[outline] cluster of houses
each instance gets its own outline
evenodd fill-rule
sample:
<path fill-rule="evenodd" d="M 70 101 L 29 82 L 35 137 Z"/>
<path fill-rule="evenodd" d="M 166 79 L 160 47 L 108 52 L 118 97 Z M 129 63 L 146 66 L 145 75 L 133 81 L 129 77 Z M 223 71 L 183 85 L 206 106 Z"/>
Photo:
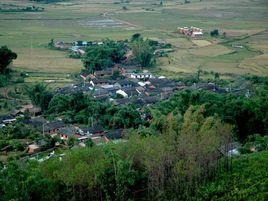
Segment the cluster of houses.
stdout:
<path fill-rule="evenodd" d="M 78 92 L 89 93 L 96 99 L 103 100 L 105 99 L 108 100 L 116 105 L 124 105 L 133 103 L 138 104 L 142 106 L 154 103 L 160 100 L 167 99 L 174 91 L 179 90 L 185 88 L 183 83 L 168 79 L 163 76 L 157 77 L 147 71 L 135 72 L 131 72 L 131 70 L 116 67 L 101 71 L 97 71 L 93 74 L 80 74 L 83 79 L 83 83 L 77 85 L 73 85 L 58 89 L 57 92 L 60 93 L 65 94 Z M 121 75 L 120 79 L 111 79 L 112 73 L 118 70 Z"/>
<path fill-rule="evenodd" d="M 124 129 L 107 130 L 98 124 L 89 126 L 88 127 L 84 126 L 83 127 L 76 125 L 71 125 L 65 124 L 62 120 L 48 121 L 41 116 L 37 117 L 34 117 L 20 121 L 24 124 L 35 128 L 41 132 L 45 136 L 49 136 L 53 138 L 57 136 L 65 145 L 70 138 L 73 138 L 77 141 L 76 146 L 85 147 L 86 141 L 90 140 L 97 145 L 100 145 L 112 141 L 117 142 L 123 138 L 124 133 Z M 27 152 L 30 154 L 34 154 L 39 152 L 43 150 L 47 143 L 43 140 L 39 140 L 29 143 L 27 146 Z M 1 126 L 6 126 L 4 125 L 10 124 L 16 121 L 14 117 L 11 121 L 4 121 L 0 119 L 2 122 Z M 58 142 L 54 145 L 58 146 L 61 144 Z"/>
<path fill-rule="evenodd" d="M 48 135 L 53 138 L 57 135 L 63 142 L 67 142 L 70 138 L 74 138 L 78 142 L 77 146 L 84 147 L 86 146 L 86 141 L 90 140 L 97 145 L 99 145 L 107 143 L 111 141 L 115 142 L 123 138 L 123 129 L 109 130 L 104 129 L 102 126 L 98 125 L 98 124 L 87 127 L 83 127 L 74 125 L 68 125 L 64 123 L 64 122 L 60 120 L 49 122 L 48 123 L 45 119 L 39 118 L 35 119 L 31 119 L 31 123 L 34 121 L 38 121 L 40 125 L 34 125 L 42 131 L 44 135 Z M 36 143 L 35 143 L 35 147 L 37 147 L 37 152 L 39 147 Z"/>
<path fill-rule="evenodd" d="M 184 35 L 192 37 L 194 39 L 199 39 L 203 38 L 203 30 L 201 28 L 195 27 L 191 26 L 193 27 L 178 27 L 178 29 L 179 33 Z"/>

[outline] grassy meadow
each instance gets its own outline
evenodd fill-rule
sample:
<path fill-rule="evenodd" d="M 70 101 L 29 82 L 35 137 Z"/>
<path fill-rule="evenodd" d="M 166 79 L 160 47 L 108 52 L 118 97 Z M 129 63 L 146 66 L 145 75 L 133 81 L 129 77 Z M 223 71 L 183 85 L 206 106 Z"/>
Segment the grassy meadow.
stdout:
<path fill-rule="evenodd" d="M 121 3 L 117 0 L 70 0 L 65 2 L 49 4 L 34 4 L 45 8 L 45 12 L 12 12 L 0 12 L 0 45 L 6 45 L 18 53 L 18 57 L 13 65 L 15 70 L 27 72 L 32 76 L 25 80 L 31 82 L 54 79 L 69 82 L 68 73 L 79 73 L 83 67 L 81 61 L 76 59 L 70 59 L 66 53 L 55 50 L 51 50 L 46 47 L 51 38 L 57 41 L 71 42 L 77 40 L 100 40 L 105 38 L 120 39 L 128 38 L 133 34 L 138 32 L 147 37 L 161 39 L 172 44 L 175 51 L 166 58 L 161 58 L 158 62 L 157 70 L 175 73 L 194 73 L 199 66 L 202 70 L 218 72 L 224 74 L 245 74 L 268 75 L 268 55 L 267 42 L 268 34 L 267 30 L 268 26 L 268 2 L 264 0 L 202 0 L 193 0 L 188 4 L 182 4 L 183 0 L 177 1 L 173 0 L 167 1 L 161 7 L 158 0 L 134 0 L 127 3 Z M 177 26 L 196 26 L 202 28 L 205 32 L 204 40 L 193 41 L 177 33 Z M 31 5 L 35 3 L 25 0 L 0 0 L 0 8 L 2 4 Z M 219 29 L 220 33 L 226 32 L 226 37 L 213 38 L 209 36 L 209 32 L 214 29 Z M 235 48 L 236 44 L 244 48 Z M 106 25 L 105 20 L 111 20 Z M 42 76 L 36 76 L 42 72 Z"/>

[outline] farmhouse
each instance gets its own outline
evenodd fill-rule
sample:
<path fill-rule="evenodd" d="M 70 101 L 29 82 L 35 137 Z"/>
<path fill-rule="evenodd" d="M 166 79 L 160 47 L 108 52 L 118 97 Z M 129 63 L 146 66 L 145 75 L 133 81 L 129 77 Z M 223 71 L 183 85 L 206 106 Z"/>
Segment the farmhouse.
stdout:
<path fill-rule="evenodd" d="M 12 123 L 12 122 L 16 121 L 16 118 L 12 117 L 14 116 L 8 115 L 2 115 L 4 116 L 0 116 L 0 122 L 4 123 L 4 124 L 8 123 Z"/>
<path fill-rule="evenodd" d="M 116 82 L 115 81 L 106 79 L 100 79 L 94 78 L 96 79 L 92 79 L 90 82 L 90 84 L 94 87 L 101 87 L 109 85 L 114 86 L 112 85 Z"/>
<path fill-rule="evenodd" d="M 130 78 L 139 79 L 147 79 L 155 77 L 150 73 L 127 73 L 126 76 Z"/>
<path fill-rule="evenodd" d="M 193 32 L 191 36 L 193 38 L 197 39 L 201 39 L 203 37 L 203 33 L 201 32 Z"/>
<path fill-rule="evenodd" d="M 193 27 L 182 27 L 184 28 L 178 27 L 179 33 L 184 35 L 192 37 L 194 39 L 199 39 L 203 37 L 203 30 L 199 28 L 195 27 L 191 26 Z"/>
<path fill-rule="evenodd" d="M 117 86 L 121 88 L 134 87 L 138 86 L 137 85 L 135 82 L 128 80 L 121 80 L 117 81 L 114 85 L 115 86 Z"/>
<path fill-rule="evenodd" d="M 65 126 L 64 122 L 62 121 L 52 121 L 54 122 L 50 122 L 46 124 L 45 124 L 44 128 L 44 132 L 48 134 L 56 134 L 59 130 L 61 128 Z"/>
<path fill-rule="evenodd" d="M 109 91 L 105 89 L 101 88 L 99 88 L 95 90 L 92 95 L 93 95 L 94 98 L 99 99 L 104 99 L 108 97 L 109 97 Z"/>
<path fill-rule="evenodd" d="M 77 133 L 75 128 L 71 127 L 62 127 L 64 128 L 60 128 L 58 132 L 60 136 L 61 139 L 64 140 L 68 140 L 69 138 L 69 137 L 73 136 Z"/>

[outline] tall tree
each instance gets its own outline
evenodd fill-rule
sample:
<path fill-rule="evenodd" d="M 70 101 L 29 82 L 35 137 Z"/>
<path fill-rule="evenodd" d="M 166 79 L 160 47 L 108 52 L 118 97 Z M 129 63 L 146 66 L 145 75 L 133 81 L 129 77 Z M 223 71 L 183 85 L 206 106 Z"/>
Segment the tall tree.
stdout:
<path fill-rule="evenodd" d="M 29 97 L 34 105 L 39 106 L 42 110 L 43 111 L 47 109 L 50 101 L 51 100 L 53 96 L 51 92 L 48 89 L 48 85 L 46 85 L 42 83 L 38 83 L 32 86 L 25 86 L 25 91 L 26 93 Z"/>
<path fill-rule="evenodd" d="M 7 70 L 8 66 L 13 60 L 17 58 L 17 54 L 9 49 L 8 50 L 7 46 L 2 46 L 0 49 L 0 74 L 4 74 L 8 72 Z"/>
<path fill-rule="evenodd" d="M 124 43 L 110 40 L 105 40 L 107 41 L 104 41 L 103 45 L 91 46 L 87 48 L 86 53 L 82 61 L 85 67 L 89 72 L 94 73 L 94 71 L 102 70 L 112 66 L 116 63 L 118 63 L 124 58 L 125 54 L 125 50 Z"/>
<path fill-rule="evenodd" d="M 131 47 L 133 52 L 134 59 L 143 67 L 148 67 L 153 66 L 155 62 L 154 53 L 154 48 L 150 45 L 150 41 L 148 40 L 144 40 L 140 38 L 140 39 L 135 40 L 131 43 Z"/>

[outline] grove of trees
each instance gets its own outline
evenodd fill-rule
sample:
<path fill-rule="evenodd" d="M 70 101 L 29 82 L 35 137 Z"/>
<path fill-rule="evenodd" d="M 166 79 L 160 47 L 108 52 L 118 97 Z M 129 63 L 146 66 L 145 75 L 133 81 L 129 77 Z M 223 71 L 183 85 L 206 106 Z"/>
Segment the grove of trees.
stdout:
<path fill-rule="evenodd" d="M 142 66 L 140 67 L 149 67 L 154 65 L 155 61 L 154 53 L 155 47 L 150 44 L 150 40 L 147 39 L 145 40 L 138 35 L 134 35 L 132 39 L 133 42 L 130 45 L 130 46 L 132 50 L 134 59 Z"/>
<path fill-rule="evenodd" d="M 83 58 L 82 60 L 85 67 L 89 72 L 94 73 L 94 71 L 103 70 L 109 67 L 113 67 L 114 64 L 119 62 L 124 59 L 126 51 L 126 48 L 124 42 L 120 42 L 109 40 L 105 40 L 102 45 L 91 46 L 86 49 L 86 54 Z"/>

